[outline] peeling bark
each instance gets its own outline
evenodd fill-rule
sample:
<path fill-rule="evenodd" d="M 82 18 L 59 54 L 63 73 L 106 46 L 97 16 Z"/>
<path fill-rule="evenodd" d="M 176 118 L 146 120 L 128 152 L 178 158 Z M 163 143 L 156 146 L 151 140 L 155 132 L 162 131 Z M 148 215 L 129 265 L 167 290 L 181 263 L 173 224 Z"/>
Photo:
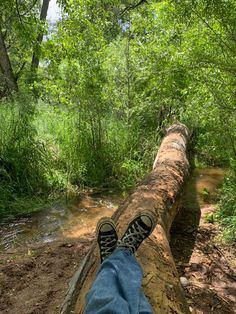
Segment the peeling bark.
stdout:
<path fill-rule="evenodd" d="M 188 173 L 189 165 L 186 155 L 186 149 L 188 138 L 188 130 L 183 124 L 176 124 L 169 128 L 165 137 L 162 142 L 155 160 L 152 172 L 143 179 L 135 190 L 117 210 L 114 214 L 113 218 L 117 224 L 117 228 L 120 236 L 124 233 L 130 220 L 139 212 L 143 210 L 151 210 L 156 215 L 158 223 L 152 234 L 140 247 L 136 255 L 142 266 L 144 272 L 143 287 L 145 293 L 153 307 L 155 313 L 168 314 L 172 313 L 181 314 L 189 313 L 189 309 L 185 300 L 169 245 L 169 231 L 172 223 L 178 211 L 178 200 L 180 196 L 184 181 Z M 91 249 L 83 262 L 82 266 L 72 279 L 67 295 L 61 310 L 62 314 L 73 313 L 83 313 L 83 309 L 85 301 L 85 297 L 94 279 L 99 266 L 99 253 L 96 243 L 93 243 Z"/>

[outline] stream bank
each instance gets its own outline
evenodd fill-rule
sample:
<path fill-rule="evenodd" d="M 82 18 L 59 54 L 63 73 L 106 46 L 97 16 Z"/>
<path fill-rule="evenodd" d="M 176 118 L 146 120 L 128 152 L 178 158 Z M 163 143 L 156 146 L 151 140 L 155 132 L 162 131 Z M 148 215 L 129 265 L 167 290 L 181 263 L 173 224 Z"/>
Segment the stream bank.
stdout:
<path fill-rule="evenodd" d="M 88 195 L 78 203 L 68 208 L 58 210 L 54 207 L 39 214 L 38 218 L 28 217 L 30 222 L 27 226 L 21 221 L 20 230 L 28 229 L 28 232 L 16 232 L 17 238 L 9 242 L 7 247 L 0 252 L 0 313 L 48 314 L 54 314 L 59 313 L 59 309 L 67 289 L 69 280 L 87 252 L 94 237 L 94 230 L 97 220 L 102 216 L 112 214 L 121 200 L 120 196 L 110 194 L 105 196 L 98 195 L 92 197 Z M 223 180 L 224 170 L 215 168 L 208 169 L 196 169 L 187 183 L 183 193 L 181 214 L 176 220 L 172 228 L 172 240 L 171 244 L 172 250 L 180 276 L 186 279 L 185 294 L 192 313 L 199 314 L 217 313 L 216 314 L 234 313 L 235 287 L 235 280 L 232 273 L 235 266 L 235 257 L 233 248 L 224 245 L 215 238 L 222 231 L 218 225 L 206 223 L 204 216 L 207 212 L 215 210 L 216 190 Z M 4 226 L 2 235 L 6 235 L 8 231 L 14 231 L 14 226 Z M 35 238 L 30 232 L 34 230 Z M 53 225 L 53 230 L 49 228 Z"/>
<path fill-rule="evenodd" d="M 217 210 L 217 190 L 220 186 L 222 182 L 224 174 L 224 170 L 217 168 L 210 168 L 206 169 L 195 169 L 192 174 L 184 189 L 181 201 L 181 209 L 172 226 L 170 247 L 185 291 L 185 295 L 191 312 L 195 314 L 232 314 L 236 313 L 236 278 L 235 274 L 236 268 L 236 248 L 225 244 L 219 239 L 223 228 L 217 224 L 210 223 L 211 219 L 207 218 Z"/>

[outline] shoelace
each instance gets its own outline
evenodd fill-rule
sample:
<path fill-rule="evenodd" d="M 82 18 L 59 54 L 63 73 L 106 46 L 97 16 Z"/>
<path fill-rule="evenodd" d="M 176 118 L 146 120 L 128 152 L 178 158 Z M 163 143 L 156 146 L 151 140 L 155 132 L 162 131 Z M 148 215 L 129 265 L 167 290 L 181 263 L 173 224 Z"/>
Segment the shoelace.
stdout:
<path fill-rule="evenodd" d="M 100 243 L 101 245 L 101 249 L 102 255 L 105 255 L 111 252 L 116 244 L 117 240 L 116 239 L 113 235 L 107 236 L 108 235 L 103 236 L 102 234 Z"/>
<path fill-rule="evenodd" d="M 121 247 L 125 247 L 129 249 L 133 252 L 135 251 L 140 244 L 146 237 L 146 236 L 149 232 L 141 227 L 138 223 L 136 220 L 134 227 L 133 225 L 133 231 L 131 227 L 125 235 L 123 239 L 118 241 L 118 245 Z"/>

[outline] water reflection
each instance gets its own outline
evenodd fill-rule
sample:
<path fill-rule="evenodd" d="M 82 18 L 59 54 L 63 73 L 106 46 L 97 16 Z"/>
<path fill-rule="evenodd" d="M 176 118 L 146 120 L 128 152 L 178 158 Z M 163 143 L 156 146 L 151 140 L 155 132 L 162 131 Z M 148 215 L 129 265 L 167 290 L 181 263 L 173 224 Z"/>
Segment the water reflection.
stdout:
<path fill-rule="evenodd" d="M 79 201 L 73 203 L 73 205 L 69 206 L 58 204 L 48 209 L 46 209 L 38 213 L 33 214 L 28 217 L 21 218 L 11 223 L 0 223 L 0 249 L 7 249 L 15 246 L 39 242 L 46 243 L 57 239 L 68 238 L 76 238 L 92 231 L 95 227 L 98 220 L 104 216 L 111 216 L 117 207 L 121 197 L 118 195 L 113 195 L 105 196 L 101 195 L 96 197 L 85 196 Z"/>
<path fill-rule="evenodd" d="M 207 168 L 203 169 L 195 168 L 192 173 L 190 177 L 185 186 L 184 191 L 182 198 L 182 203 L 185 208 L 202 207 L 206 206 L 210 204 L 216 204 L 217 189 L 219 188 L 223 181 L 225 170 L 220 168 Z"/>
<path fill-rule="evenodd" d="M 66 222 L 62 227 L 62 231 L 63 237 L 68 238 L 76 238 L 81 236 L 94 230 L 97 222 L 101 217 L 106 216 L 111 216 L 117 207 L 113 202 L 103 199 L 86 198 L 81 201 L 78 207 L 72 207 L 69 212 L 68 218 Z"/>

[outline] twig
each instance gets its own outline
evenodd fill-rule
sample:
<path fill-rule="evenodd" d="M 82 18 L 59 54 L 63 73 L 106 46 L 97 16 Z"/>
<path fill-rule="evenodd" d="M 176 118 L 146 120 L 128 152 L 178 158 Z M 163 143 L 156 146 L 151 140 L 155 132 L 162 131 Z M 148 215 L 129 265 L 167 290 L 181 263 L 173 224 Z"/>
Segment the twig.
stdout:
<path fill-rule="evenodd" d="M 128 11 L 132 10 L 145 3 L 148 4 L 149 4 L 147 0 L 142 0 L 140 1 L 136 4 L 132 4 L 124 8 L 120 14 L 119 13 L 120 18 L 122 16 Z"/>

